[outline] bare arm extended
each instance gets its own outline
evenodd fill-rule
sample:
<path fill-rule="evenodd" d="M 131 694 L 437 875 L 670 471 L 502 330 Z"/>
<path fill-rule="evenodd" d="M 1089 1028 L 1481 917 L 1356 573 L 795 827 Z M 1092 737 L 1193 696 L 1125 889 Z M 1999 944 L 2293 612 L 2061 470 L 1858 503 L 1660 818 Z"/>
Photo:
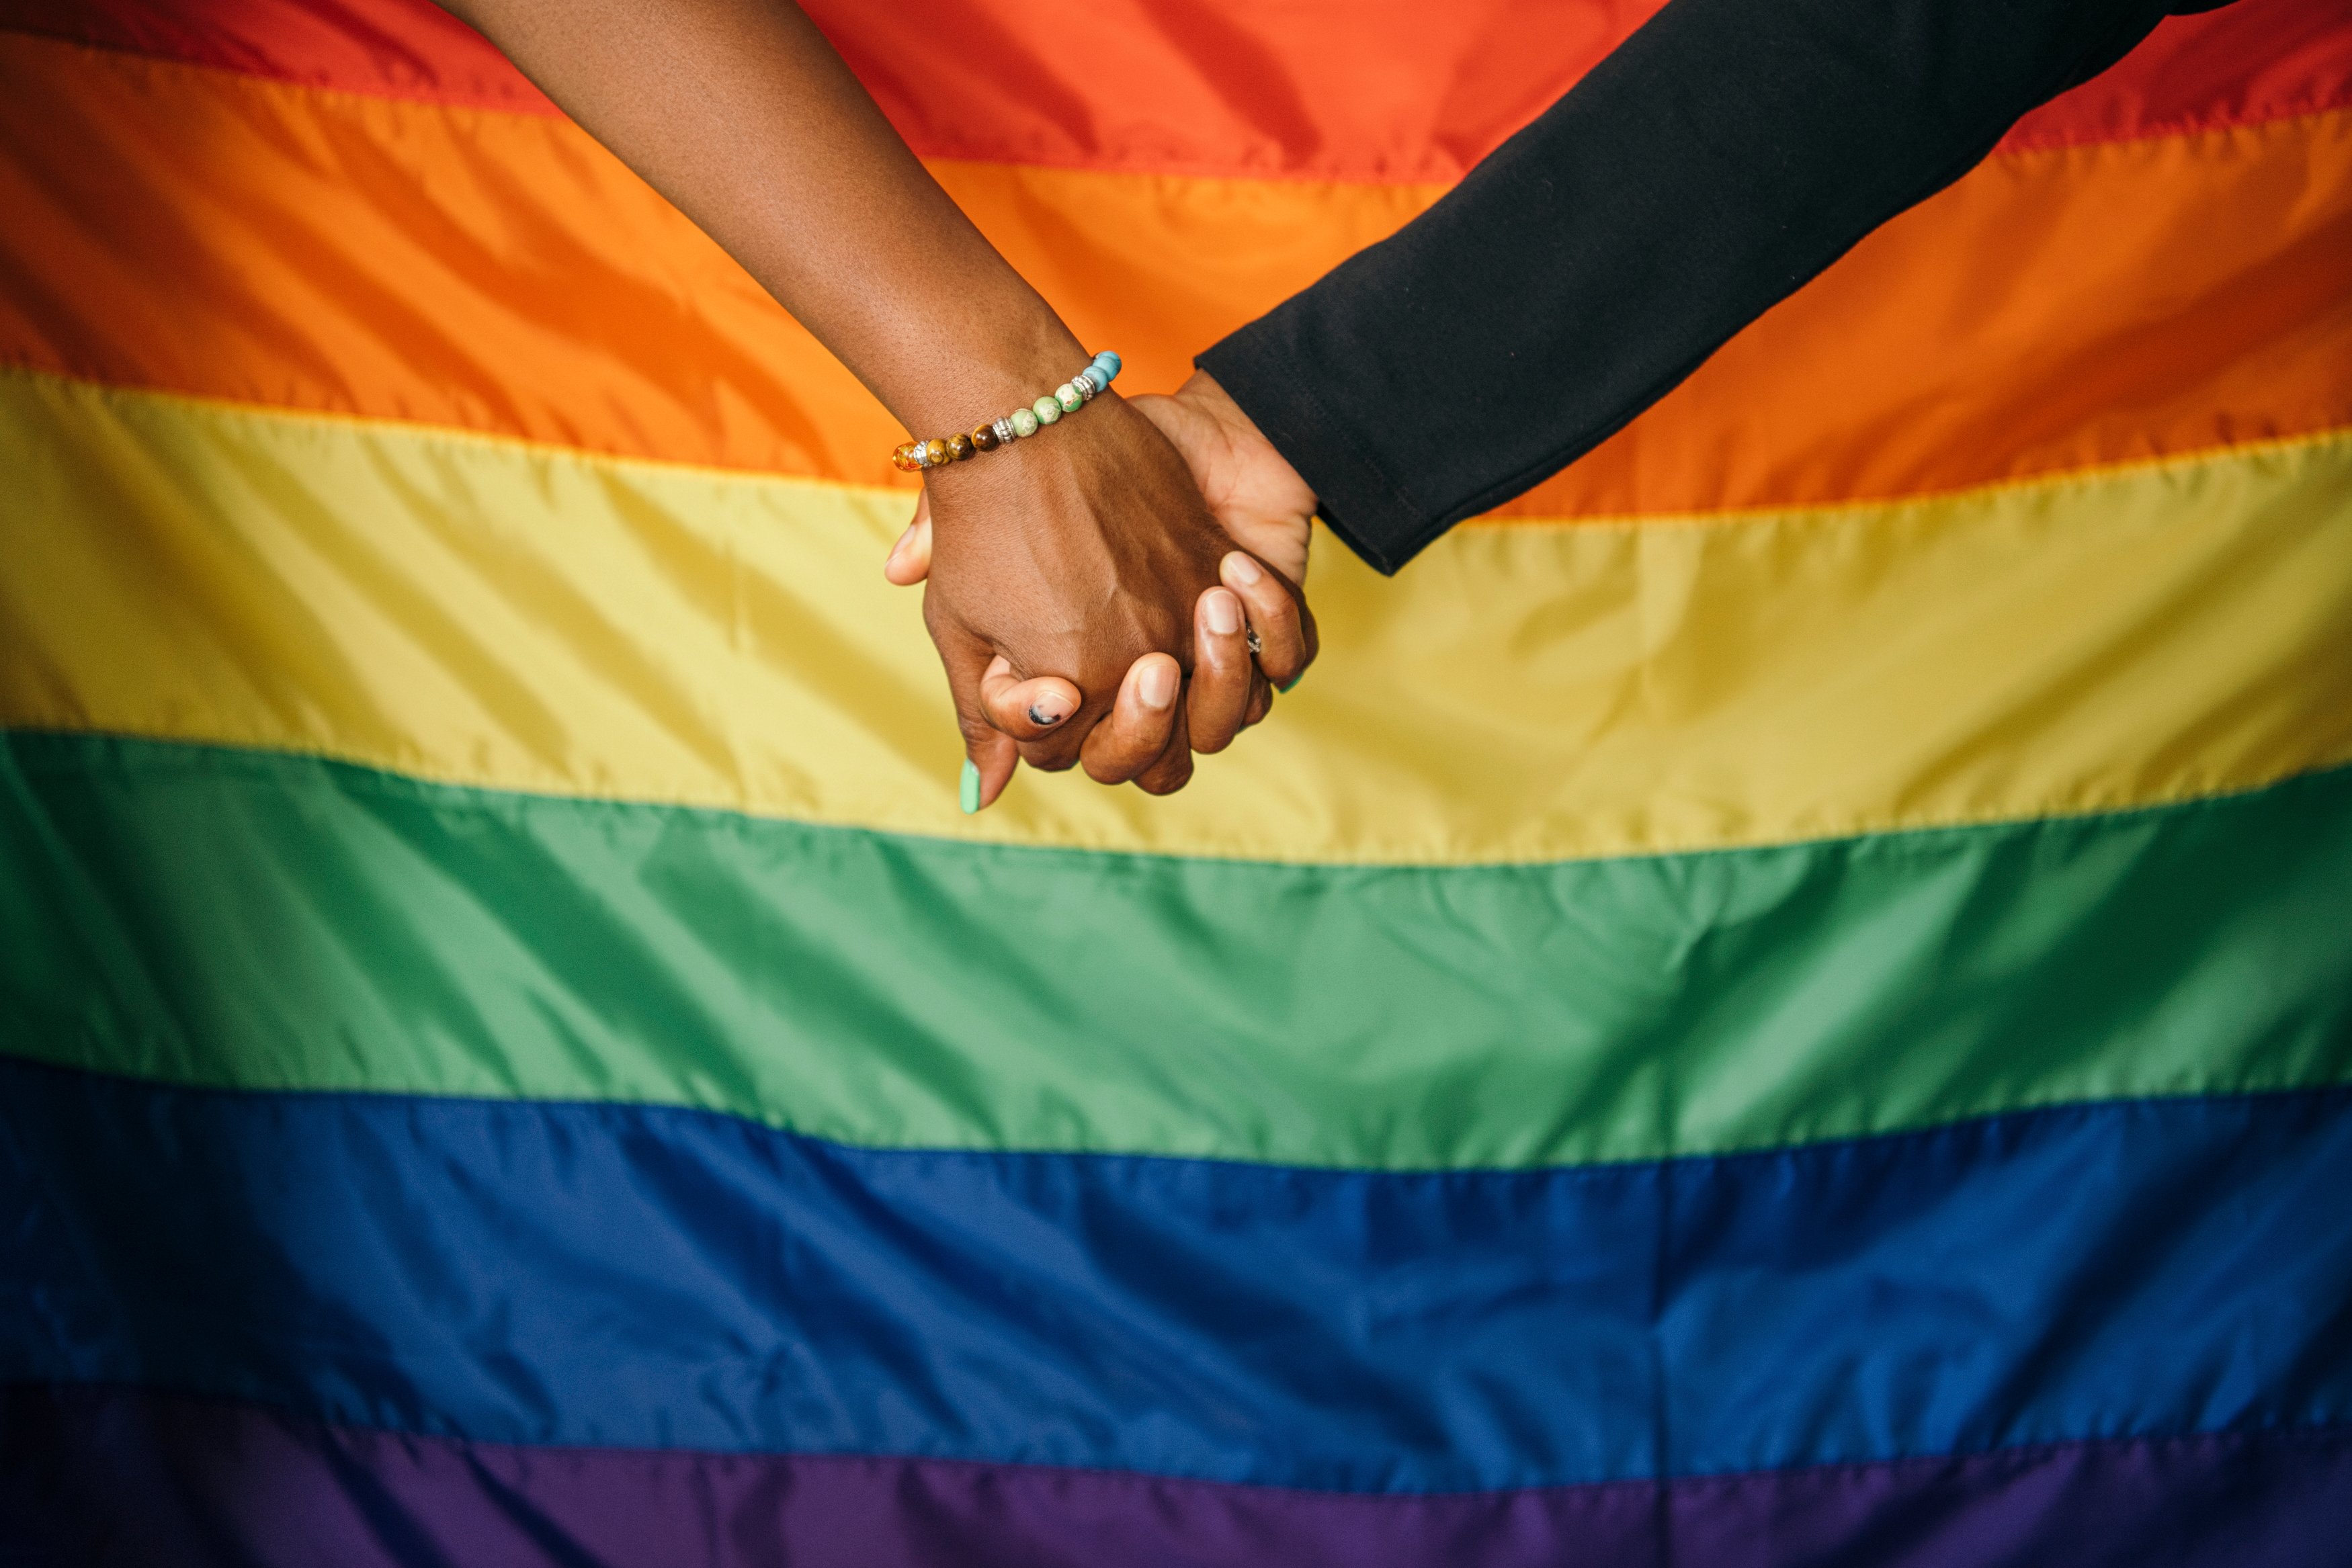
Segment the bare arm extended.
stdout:
<path fill-rule="evenodd" d="M 711 235 L 918 435 L 968 429 L 1071 378 L 1092 352 L 973 226 L 919 162 L 814 24 L 788 0 L 446 0 L 447 7 L 486 34 L 572 117 Z M 986 800 L 1002 789 L 1018 753 L 1042 768 L 1083 763 L 1097 779 L 1179 788 L 1192 769 L 1184 708 L 1163 743 L 1181 670 L 1195 668 L 1196 600 L 1216 586 L 1233 542 L 1211 517 L 1182 460 L 1151 423 L 1113 392 L 1038 438 L 926 476 L 935 537 L 925 608 Z M 1265 674 L 1286 681 L 1308 657 L 1298 615 L 1263 619 Z M 1196 652 L 1217 683 L 1255 682 L 1247 658 L 1222 647 Z M 1243 706 L 1224 689 L 1202 711 L 1239 713 Z M 1162 717 L 1140 726 L 1129 710 L 1139 703 Z"/>

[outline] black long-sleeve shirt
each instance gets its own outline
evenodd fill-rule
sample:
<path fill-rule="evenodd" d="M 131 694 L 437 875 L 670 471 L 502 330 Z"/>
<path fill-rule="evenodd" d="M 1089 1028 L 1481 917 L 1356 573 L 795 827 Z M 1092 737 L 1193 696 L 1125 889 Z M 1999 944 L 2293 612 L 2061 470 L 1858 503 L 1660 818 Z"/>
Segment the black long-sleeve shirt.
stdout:
<path fill-rule="evenodd" d="M 2169 13 L 2215 8 L 2208 0 L 1673 0 L 1542 116 L 1497 149 L 1429 212 L 1199 357 L 1316 491 L 1327 523 L 1370 563 L 1391 573 L 1454 523 L 1519 494 L 1590 450 L 1675 387 L 1733 334 L 1824 268 L 1873 229 L 1975 166 L 2024 112 L 2115 63 Z"/>

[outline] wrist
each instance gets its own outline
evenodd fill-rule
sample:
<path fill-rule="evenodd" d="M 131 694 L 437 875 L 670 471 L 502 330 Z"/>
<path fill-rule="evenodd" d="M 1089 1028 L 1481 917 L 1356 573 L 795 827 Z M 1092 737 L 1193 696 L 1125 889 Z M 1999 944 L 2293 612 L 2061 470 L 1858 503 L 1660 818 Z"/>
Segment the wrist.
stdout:
<path fill-rule="evenodd" d="M 1055 455 L 1066 459 L 1087 447 L 1087 435 L 1106 434 L 1117 422 L 1109 406 L 1083 422 L 1079 432 L 1060 432 L 1041 443 L 1038 438 L 1107 397 L 1121 367 L 1118 354 L 1108 350 L 1096 354 L 1043 394 L 1030 399 L 1015 371 L 1007 375 L 1001 360 L 958 382 L 962 391 L 1019 386 L 1020 392 L 998 392 L 998 407 L 1009 403 L 1004 412 L 944 435 L 919 436 L 900 444 L 893 454 L 893 465 L 902 472 L 920 474 L 934 494 L 968 489 L 974 481 L 948 478 L 957 467 L 970 467 L 974 458 L 989 459 L 980 466 L 1003 479 L 1012 477 L 1016 466 L 1035 474 L 1040 460 L 1050 465 Z M 1040 446 L 1054 449 L 1041 459 Z"/>
<path fill-rule="evenodd" d="M 1302 492 L 1311 495 L 1311 489 L 1248 413 L 1208 371 L 1196 369 L 1172 397 L 1194 413 L 1211 423 L 1229 448 L 1244 453 L 1253 464 L 1278 467 L 1282 476 Z"/>
<path fill-rule="evenodd" d="M 907 425 L 910 438 L 924 440 L 968 432 L 1030 406 L 1077 374 L 1092 361 L 1094 350 L 1081 344 L 1064 324 L 1040 305 L 1040 319 L 971 323 L 962 330 L 931 339 L 921 353 L 908 356 L 904 388 L 894 388 L 888 404 Z"/>

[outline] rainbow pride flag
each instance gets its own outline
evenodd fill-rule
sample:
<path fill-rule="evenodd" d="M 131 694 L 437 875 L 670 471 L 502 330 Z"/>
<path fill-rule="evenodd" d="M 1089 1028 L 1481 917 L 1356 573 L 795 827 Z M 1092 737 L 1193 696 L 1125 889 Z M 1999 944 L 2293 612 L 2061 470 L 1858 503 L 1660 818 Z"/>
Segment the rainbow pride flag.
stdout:
<path fill-rule="evenodd" d="M 910 505 L 887 415 L 729 260 L 460 26 L 420 0 L 0 0 L 0 1563 L 362 1568 L 2321 1568 L 2352 1562 L 2352 14 L 2340 0 L 2255 0 L 2168 24 L 2121 67 L 2036 112 L 1982 168 L 1874 235 L 1598 452 L 1383 581 L 1327 538 L 1312 569 L 1325 656 L 1273 719 L 1167 801 L 1032 774 L 978 819 L 957 811 L 958 739 L 916 601 L 877 570 Z M 953 194 L 1088 342 L 1118 346 L 1141 388 L 1172 387 L 1194 351 L 1408 219 L 1654 11 L 1653 0 L 825 1 L 813 9 Z"/>

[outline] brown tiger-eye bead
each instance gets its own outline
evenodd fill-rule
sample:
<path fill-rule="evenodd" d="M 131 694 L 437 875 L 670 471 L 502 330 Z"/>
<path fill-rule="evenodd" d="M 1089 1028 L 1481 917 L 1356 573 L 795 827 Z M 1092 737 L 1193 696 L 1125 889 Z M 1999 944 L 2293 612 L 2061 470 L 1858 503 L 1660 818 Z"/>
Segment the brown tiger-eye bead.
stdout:
<path fill-rule="evenodd" d="M 980 452 L 992 451 L 1002 444 L 992 426 L 984 424 L 973 429 L 970 434 L 969 438 L 974 449 Z"/>
<path fill-rule="evenodd" d="M 948 445 L 944 440 L 933 439 L 925 444 L 925 454 L 928 463 L 932 466 L 943 465 L 950 460 Z"/>
<path fill-rule="evenodd" d="M 975 444 L 969 434 L 959 433 L 946 438 L 951 461 L 961 461 L 968 459 L 975 454 Z"/>

